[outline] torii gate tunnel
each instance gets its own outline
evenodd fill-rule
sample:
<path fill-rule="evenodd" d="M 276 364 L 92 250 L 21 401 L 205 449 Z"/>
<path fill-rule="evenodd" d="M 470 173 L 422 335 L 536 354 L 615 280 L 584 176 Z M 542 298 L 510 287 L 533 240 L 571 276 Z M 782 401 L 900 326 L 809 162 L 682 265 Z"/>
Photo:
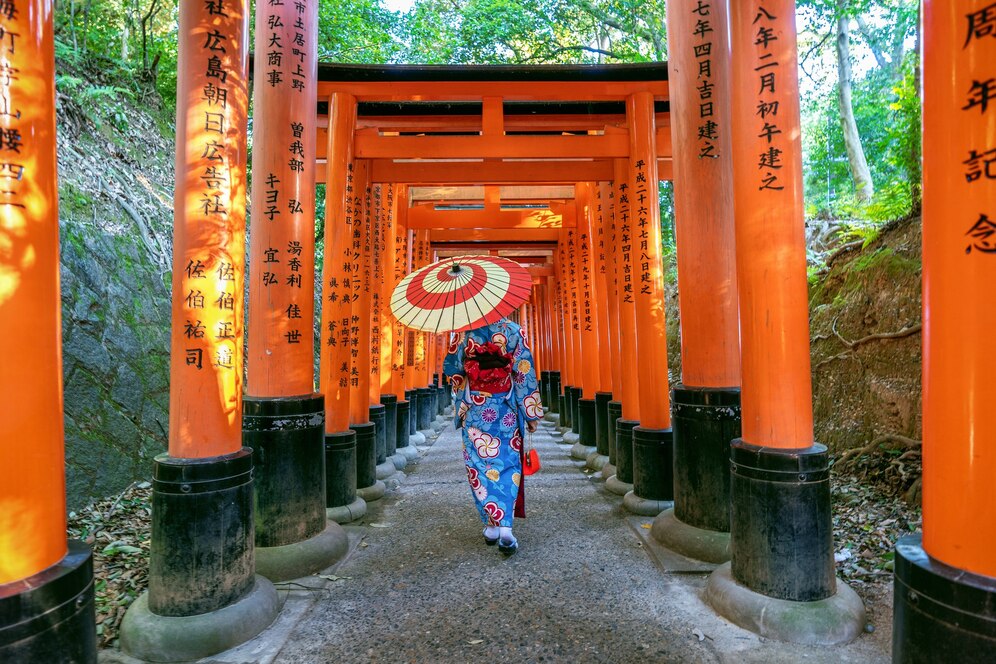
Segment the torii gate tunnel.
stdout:
<path fill-rule="evenodd" d="M 795 12 L 793 0 L 669 2 L 669 63 L 601 66 L 360 66 L 317 63 L 317 0 L 269 4 L 257 9 L 251 197 L 247 197 L 248 7 L 181 0 L 180 16 L 169 449 L 155 459 L 150 590 L 130 608 L 121 632 L 125 652 L 153 661 L 189 661 L 247 641 L 271 623 L 280 607 L 272 584 L 326 568 L 346 553 L 345 524 L 383 496 L 387 480 L 414 458 L 451 398 L 440 371 L 449 338 L 406 330 L 391 315 L 388 296 L 404 275 L 437 259 L 473 254 L 505 255 L 529 267 L 533 294 L 514 316 L 533 341 L 547 418 L 633 514 L 655 516 L 652 535 L 669 549 L 719 566 L 709 579 L 705 599 L 726 619 L 769 638 L 826 645 L 849 642 L 865 627 L 862 602 L 834 573 L 828 453 L 813 436 Z M 993 176 L 961 168 L 994 146 L 992 7 L 983 0 L 925 0 L 923 5 L 924 135 L 924 533 L 897 543 L 893 661 L 982 661 L 996 647 L 996 500 L 989 484 L 996 473 L 996 425 L 986 411 L 993 398 L 992 307 L 981 307 L 996 276 Z M 0 168 L 0 336 L 12 350 L 0 365 L 0 393 L 10 408 L 0 422 L 0 661 L 95 661 L 92 561 L 87 547 L 65 536 L 52 2 L 17 0 L 17 11 L 0 15 L 3 63 L 1 128 L 21 141 Z M 660 181 L 674 180 L 682 367 L 681 378 L 668 375 L 659 199 Z M 324 184 L 324 254 L 316 272 L 315 183 Z M 244 254 L 247 215 L 252 221 L 248 262 Z"/>

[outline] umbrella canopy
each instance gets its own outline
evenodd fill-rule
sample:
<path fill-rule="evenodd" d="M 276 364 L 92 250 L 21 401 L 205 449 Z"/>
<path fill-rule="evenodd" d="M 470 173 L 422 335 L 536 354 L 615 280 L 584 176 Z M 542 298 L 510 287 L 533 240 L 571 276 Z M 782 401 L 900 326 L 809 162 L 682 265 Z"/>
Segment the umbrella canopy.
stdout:
<path fill-rule="evenodd" d="M 494 256 L 460 256 L 433 263 L 409 274 L 397 285 L 392 295 L 391 310 L 399 322 L 408 327 L 434 333 L 467 330 L 493 323 L 510 314 L 530 297 L 532 282 L 530 273 L 516 261 Z"/>

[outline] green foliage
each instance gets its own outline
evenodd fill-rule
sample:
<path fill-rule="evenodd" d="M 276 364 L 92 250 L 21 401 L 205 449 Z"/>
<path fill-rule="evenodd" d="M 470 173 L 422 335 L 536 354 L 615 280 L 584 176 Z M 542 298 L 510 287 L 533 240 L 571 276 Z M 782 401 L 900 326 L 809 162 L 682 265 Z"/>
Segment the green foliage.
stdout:
<path fill-rule="evenodd" d="M 803 136 L 805 192 L 807 215 L 834 218 L 854 218 L 882 222 L 915 214 L 919 208 L 920 172 L 920 101 L 918 91 L 918 64 L 916 51 L 912 47 L 917 25 L 917 1 L 910 0 L 799 0 L 804 29 L 801 35 L 802 71 L 808 78 L 810 94 L 803 99 Z M 871 204 L 859 206 L 848 163 L 840 117 L 836 67 L 825 65 L 831 58 L 826 52 L 833 50 L 835 21 L 838 11 L 853 18 L 851 31 L 852 53 L 861 53 L 866 64 L 861 74 L 853 79 L 853 109 L 876 190 Z"/>

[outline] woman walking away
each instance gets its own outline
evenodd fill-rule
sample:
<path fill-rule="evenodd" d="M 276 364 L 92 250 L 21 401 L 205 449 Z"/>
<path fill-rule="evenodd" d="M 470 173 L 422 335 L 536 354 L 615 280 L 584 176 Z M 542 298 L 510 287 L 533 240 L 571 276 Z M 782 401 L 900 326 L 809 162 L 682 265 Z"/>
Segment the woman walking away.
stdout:
<path fill-rule="evenodd" d="M 485 544 L 498 544 L 499 551 L 506 555 L 514 554 L 519 545 L 512 532 L 513 516 L 524 517 L 524 498 L 522 464 L 526 432 L 533 432 L 543 414 L 531 352 L 526 334 L 516 323 L 504 318 L 497 322 L 455 335 L 444 362 L 444 372 L 450 379 L 456 407 L 456 426 L 463 428 L 464 454 L 470 487 L 483 523 Z"/>

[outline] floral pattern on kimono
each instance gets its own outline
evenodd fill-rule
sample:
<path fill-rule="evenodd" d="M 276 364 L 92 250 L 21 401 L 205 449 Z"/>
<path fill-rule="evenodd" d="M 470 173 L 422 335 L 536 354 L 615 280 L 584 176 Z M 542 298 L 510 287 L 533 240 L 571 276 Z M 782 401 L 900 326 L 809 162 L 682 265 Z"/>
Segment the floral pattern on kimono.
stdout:
<path fill-rule="evenodd" d="M 470 488 L 483 523 L 489 526 L 512 527 L 513 516 L 525 516 L 521 498 L 523 489 L 522 460 L 527 421 L 541 419 L 543 415 L 531 351 L 525 334 L 517 324 L 504 320 L 454 336 L 449 346 L 443 368 L 453 391 L 456 408 L 455 423 L 458 428 L 462 426 L 465 460 Z M 477 349 L 485 346 L 499 349 L 511 357 L 510 384 L 506 393 L 496 394 L 470 389 L 465 362 Z"/>

